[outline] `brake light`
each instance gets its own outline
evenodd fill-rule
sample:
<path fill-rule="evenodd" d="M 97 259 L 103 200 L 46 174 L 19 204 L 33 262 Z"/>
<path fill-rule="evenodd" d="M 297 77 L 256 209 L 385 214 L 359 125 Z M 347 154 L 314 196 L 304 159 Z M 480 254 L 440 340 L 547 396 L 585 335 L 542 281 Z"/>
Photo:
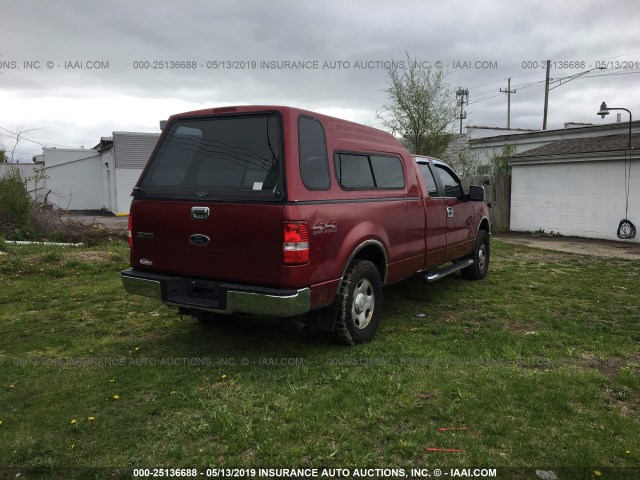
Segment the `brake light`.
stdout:
<path fill-rule="evenodd" d="M 133 216 L 131 211 L 128 217 L 128 240 L 130 249 L 133 250 L 133 245 L 132 226 L 132 220 Z"/>
<path fill-rule="evenodd" d="M 283 224 L 283 261 L 285 265 L 297 265 L 307 263 L 310 257 L 308 224 L 302 222 L 287 222 Z"/>

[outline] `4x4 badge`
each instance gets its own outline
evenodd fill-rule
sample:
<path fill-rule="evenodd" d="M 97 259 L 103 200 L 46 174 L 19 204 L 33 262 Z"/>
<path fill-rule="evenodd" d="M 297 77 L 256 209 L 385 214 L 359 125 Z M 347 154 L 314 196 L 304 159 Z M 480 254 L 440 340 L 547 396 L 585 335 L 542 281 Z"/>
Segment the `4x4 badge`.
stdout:
<path fill-rule="evenodd" d="M 333 233 L 337 231 L 337 222 L 335 218 L 332 218 L 328 220 L 320 220 L 312 227 L 313 235 L 316 235 L 326 233 Z"/>

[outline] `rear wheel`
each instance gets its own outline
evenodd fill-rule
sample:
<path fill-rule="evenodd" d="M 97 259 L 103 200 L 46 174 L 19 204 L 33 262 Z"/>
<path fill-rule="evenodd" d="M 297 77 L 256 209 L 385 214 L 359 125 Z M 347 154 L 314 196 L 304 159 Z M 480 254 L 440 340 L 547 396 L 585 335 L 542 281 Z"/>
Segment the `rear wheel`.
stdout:
<path fill-rule="evenodd" d="M 490 255 L 490 246 L 489 235 L 486 230 L 479 230 L 476 239 L 472 256 L 474 263 L 468 267 L 461 270 L 462 276 L 467 279 L 472 280 L 480 280 L 486 277 L 488 270 Z"/>
<path fill-rule="evenodd" d="M 375 334 L 380 318 L 383 298 L 382 291 L 382 283 L 379 271 L 371 262 L 364 260 L 355 260 L 348 268 L 341 286 L 338 314 L 334 330 L 334 337 L 338 343 L 349 345 L 364 343 L 370 341 Z"/>

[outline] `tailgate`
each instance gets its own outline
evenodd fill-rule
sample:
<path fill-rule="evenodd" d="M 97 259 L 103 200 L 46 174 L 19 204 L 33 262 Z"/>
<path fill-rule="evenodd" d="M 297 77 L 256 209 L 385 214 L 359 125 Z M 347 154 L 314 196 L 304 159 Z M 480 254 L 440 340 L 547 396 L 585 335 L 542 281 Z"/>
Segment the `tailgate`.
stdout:
<path fill-rule="evenodd" d="M 282 222 L 283 204 L 245 204 L 137 199 L 131 206 L 133 249 L 131 260 L 133 269 L 162 273 L 257 285 L 281 286 L 282 252 Z M 204 218 L 206 210 L 208 208 L 208 218 Z"/>

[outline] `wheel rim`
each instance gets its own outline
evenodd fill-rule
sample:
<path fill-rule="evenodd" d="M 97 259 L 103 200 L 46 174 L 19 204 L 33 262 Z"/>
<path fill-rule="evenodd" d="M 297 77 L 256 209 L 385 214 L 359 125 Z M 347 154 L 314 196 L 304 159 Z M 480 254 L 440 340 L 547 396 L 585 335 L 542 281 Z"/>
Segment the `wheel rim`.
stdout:
<path fill-rule="evenodd" d="M 356 328 L 363 329 L 367 327 L 373 315 L 375 301 L 375 297 L 372 284 L 368 279 L 362 279 L 356 286 L 354 290 L 351 311 L 352 321 Z"/>
<path fill-rule="evenodd" d="M 483 243 L 478 252 L 478 266 L 480 271 L 482 271 L 485 269 L 486 261 L 486 249 L 484 244 Z"/>

